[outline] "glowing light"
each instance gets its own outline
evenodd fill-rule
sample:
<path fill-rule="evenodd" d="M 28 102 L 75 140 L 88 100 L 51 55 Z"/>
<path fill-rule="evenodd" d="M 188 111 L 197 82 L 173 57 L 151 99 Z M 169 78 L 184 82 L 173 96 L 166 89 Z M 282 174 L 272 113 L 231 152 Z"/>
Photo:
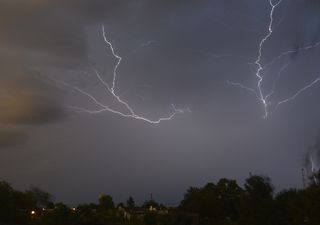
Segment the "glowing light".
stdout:
<path fill-rule="evenodd" d="M 311 166 L 311 175 L 314 182 L 316 185 L 318 182 L 317 177 L 315 176 L 318 170 L 316 167 L 316 166 L 313 159 L 312 155 L 310 153 L 309 157 L 309 161 Z"/>
<path fill-rule="evenodd" d="M 295 93 L 294 95 L 279 102 L 277 104 L 274 110 L 275 111 L 277 110 L 280 105 L 286 103 L 290 101 L 292 101 L 297 98 L 297 97 L 308 89 L 312 87 L 317 84 L 320 80 L 320 77 L 316 79 L 308 85 L 304 87 Z"/>
<path fill-rule="evenodd" d="M 254 63 L 256 67 L 255 75 L 258 79 L 256 88 L 251 88 L 239 83 L 227 81 L 228 84 L 241 88 L 254 94 L 263 106 L 264 112 L 263 118 L 268 118 L 269 114 L 274 112 L 278 109 L 280 105 L 294 100 L 301 94 L 318 83 L 320 80 L 320 76 L 313 81 L 307 85 L 300 89 L 294 94 L 290 97 L 284 99 L 275 104 L 274 108 L 270 113 L 269 108 L 269 104 L 270 106 L 272 102 L 268 99 L 274 94 L 276 88 L 276 84 L 281 76 L 282 72 L 289 66 L 289 63 L 285 64 L 279 71 L 277 76 L 273 82 L 272 89 L 268 94 L 264 94 L 264 91 L 262 90 L 262 86 L 264 79 L 262 72 L 268 67 L 272 65 L 277 61 L 282 58 L 291 54 L 297 53 L 301 51 L 306 51 L 320 46 L 320 41 L 312 45 L 307 46 L 303 47 L 293 50 L 286 51 L 271 60 L 270 62 L 263 66 L 261 62 L 263 49 L 265 42 L 271 37 L 273 33 L 274 13 L 277 7 L 283 0 L 279 0 L 275 5 L 271 0 L 269 2 L 271 8 L 269 16 L 270 18 L 268 28 L 268 33 L 263 37 L 259 43 L 258 53 L 258 57 Z"/>
<path fill-rule="evenodd" d="M 154 120 L 147 118 L 137 114 L 131 106 L 126 101 L 122 100 L 120 96 L 116 92 L 116 86 L 117 72 L 123 58 L 117 54 L 111 42 L 107 38 L 104 26 L 102 24 L 102 33 L 103 39 L 108 48 L 110 49 L 112 54 L 117 60 L 116 64 L 113 70 L 112 82 L 111 86 L 104 80 L 97 70 L 95 70 L 95 74 L 100 83 L 104 86 L 105 90 L 116 100 L 116 102 L 123 106 L 128 112 L 124 112 L 117 110 L 113 109 L 107 105 L 98 100 L 95 96 L 76 86 L 71 85 L 66 83 L 62 83 L 65 85 L 72 88 L 76 91 L 90 99 L 90 100 L 99 108 L 95 110 L 91 110 L 83 107 L 73 106 L 69 106 L 67 107 L 75 112 L 82 113 L 96 114 L 104 112 L 110 112 L 119 115 L 123 117 L 131 118 L 141 120 L 153 124 L 158 124 L 163 121 L 167 121 L 171 119 L 178 114 L 184 113 L 184 110 L 176 108 L 174 104 L 171 104 L 173 111 L 170 115 Z"/>

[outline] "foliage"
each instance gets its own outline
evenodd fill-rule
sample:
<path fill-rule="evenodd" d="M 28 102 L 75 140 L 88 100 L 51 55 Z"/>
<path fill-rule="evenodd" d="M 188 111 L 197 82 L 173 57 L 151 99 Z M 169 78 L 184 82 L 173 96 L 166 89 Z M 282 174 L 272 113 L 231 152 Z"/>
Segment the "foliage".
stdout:
<path fill-rule="evenodd" d="M 99 205 L 102 209 L 106 209 L 106 210 L 110 209 L 114 209 L 115 207 L 115 205 L 111 196 L 109 195 L 107 195 L 103 194 L 99 196 Z"/>
<path fill-rule="evenodd" d="M 247 178 L 243 187 L 239 186 L 236 181 L 224 178 L 215 183 L 209 183 L 202 187 L 190 187 L 186 192 L 178 208 L 168 208 L 152 200 L 147 201 L 139 207 L 135 203 L 132 197 L 127 200 L 126 205 L 120 203 L 116 209 L 111 195 L 101 195 L 98 200 L 98 204 L 81 204 L 76 208 L 72 208 L 62 203 L 52 204 L 52 196 L 48 193 L 37 188 L 33 188 L 25 192 L 14 190 L 8 182 L 0 182 L 0 224 L 21 225 L 134 225 L 313 225 L 320 224 L 320 184 L 316 182 L 311 182 L 308 188 L 301 190 L 294 189 L 284 190 L 276 194 L 269 178 L 255 175 Z M 320 177 L 319 171 L 311 179 L 318 181 Z M 155 210 L 150 211 L 151 206 Z"/>
<path fill-rule="evenodd" d="M 37 206 L 40 208 L 53 208 L 54 204 L 53 203 L 53 196 L 48 193 L 49 192 L 44 191 L 39 188 L 35 187 L 32 187 L 31 189 L 27 191 L 28 194 L 33 195 L 37 203 Z"/>
<path fill-rule="evenodd" d="M 9 183 L 5 182 L 0 182 L 0 222 L 14 223 L 25 224 L 29 224 L 30 222 L 29 209 L 36 208 L 36 200 L 32 194 L 26 193 L 21 192 L 13 189 Z"/>
<path fill-rule="evenodd" d="M 129 210 L 130 208 L 131 210 L 135 208 L 135 203 L 134 199 L 130 196 L 127 201 L 126 203 Z"/>

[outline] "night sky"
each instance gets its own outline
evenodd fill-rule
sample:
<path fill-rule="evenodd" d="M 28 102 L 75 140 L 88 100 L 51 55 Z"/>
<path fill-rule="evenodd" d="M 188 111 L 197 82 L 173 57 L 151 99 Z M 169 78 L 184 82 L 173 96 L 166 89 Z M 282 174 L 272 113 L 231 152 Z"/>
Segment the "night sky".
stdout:
<path fill-rule="evenodd" d="M 274 88 L 274 92 L 268 99 L 268 117 L 264 118 L 264 104 L 255 94 L 259 93 L 256 61 L 259 55 L 259 45 L 269 31 L 271 6 L 268 0 L 209 0 L 205 1 L 173 0 L 0 0 L 0 179 L 12 183 L 15 188 L 22 189 L 37 186 L 53 194 L 57 201 L 64 201 L 70 204 L 96 201 L 99 193 L 111 194 L 117 202 L 124 201 L 131 195 L 139 202 L 146 200 L 152 192 L 156 201 L 168 204 L 176 204 L 182 199 L 184 191 L 190 186 L 200 186 L 223 177 L 238 180 L 241 185 L 250 172 L 270 176 L 277 190 L 285 188 L 302 186 L 301 170 L 308 150 L 316 141 L 320 128 L 320 81 L 308 86 L 320 76 L 320 5 L 318 0 L 283 0 L 275 7 L 273 15 L 272 33 L 262 45 L 261 66 L 274 62 L 260 71 L 263 78 L 260 87 L 265 97 Z M 175 113 L 172 103 L 179 110 L 172 119 L 156 124 L 106 111 L 99 113 L 80 112 L 70 106 L 94 111 L 99 109 L 93 99 L 78 90 L 88 93 L 104 105 L 128 115 L 128 110 L 113 97 L 96 75 L 97 71 L 105 83 L 111 85 L 117 60 L 103 36 L 102 25 L 116 55 L 122 57 L 116 76 L 115 93 L 133 109 L 137 115 L 152 121 Z M 297 94 L 296 98 L 276 107 L 278 103 Z M 281 57 L 275 58 L 287 51 L 291 52 Z"/>

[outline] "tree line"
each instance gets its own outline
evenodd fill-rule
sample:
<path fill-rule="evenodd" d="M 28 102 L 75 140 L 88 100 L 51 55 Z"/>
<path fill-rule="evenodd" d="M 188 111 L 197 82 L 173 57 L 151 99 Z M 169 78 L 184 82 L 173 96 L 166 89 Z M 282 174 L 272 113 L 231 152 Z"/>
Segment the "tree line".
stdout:
<path fill-rule="evenodd" d="M 120 203 L 116 205 L 110 195 L 101 195 L 96 203 L 81 204 L 73 209 L 62 203 L 56 203 L 50 194 L 38 188 L 34 188 L 24 191 L 14 190 L 10 184 L 4 181 L 0 182 L 0 224 L 11 225 L 315 225 L 320 224 L 320 185 L 318 181 L 320 177 L 320 173 L 316 172 L 310 177 L 308 187 L 301 189 L 288 189 L 276 193 L 270 179 L 266 176 L 250 175 L 245 181 L 243 186 L 238 185 L 237 180 L 222 178 L 216 183 L 209 183 L 202 187 L 190 187 L 185 193 L 183 199 L 177 207 L 169 207 L 162 205 L 151 199 L 138 206 L 131 196 L 125 203 Z"/>

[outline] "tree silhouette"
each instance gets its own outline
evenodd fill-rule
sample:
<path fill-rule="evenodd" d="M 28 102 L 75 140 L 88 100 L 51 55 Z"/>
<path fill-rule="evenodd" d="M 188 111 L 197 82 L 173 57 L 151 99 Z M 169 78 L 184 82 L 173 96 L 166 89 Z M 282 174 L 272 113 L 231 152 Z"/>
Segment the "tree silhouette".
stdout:
<path fill-rule="evenodd" d="M 99 197 L 99 204 L 100 208 L 105 209 L 114 209 L 115 207 L 115 205 L 111 196 L 109 195 L 101 194 Z"/>
<path fill-rule="evenodd" d="M 53 203 L 53 196 L 47 192 L 42 190 L 41 189 L 36 187 L 32 187 L 31 189 L 27 191 L 27 193 L 33 195 L 35 199 L 37 202 L 37 206 L 41 208 L 53 208 L 54 204 Z"/>
<path fill-rule="evenodd" d="M 241 224 L 252 225 L 274 225 L 273 222 L 274 220 L 272 212 L 273 206 L 273 193 L 274 189 L 272 185 L 269 177 L 263 176 L 259 176 L 255 175 L 249 177 L 246 181 L 244 186 L 245 188 L 245 197 L 244 197 L 241 209 Z"/>
<path fill-rule="evenodd" d="M 126 204 L 129 210 L 130 209 L 134 209 L 135 207 L 135 203 L 134 199 L 130 196 L 127 201 Z"/>

